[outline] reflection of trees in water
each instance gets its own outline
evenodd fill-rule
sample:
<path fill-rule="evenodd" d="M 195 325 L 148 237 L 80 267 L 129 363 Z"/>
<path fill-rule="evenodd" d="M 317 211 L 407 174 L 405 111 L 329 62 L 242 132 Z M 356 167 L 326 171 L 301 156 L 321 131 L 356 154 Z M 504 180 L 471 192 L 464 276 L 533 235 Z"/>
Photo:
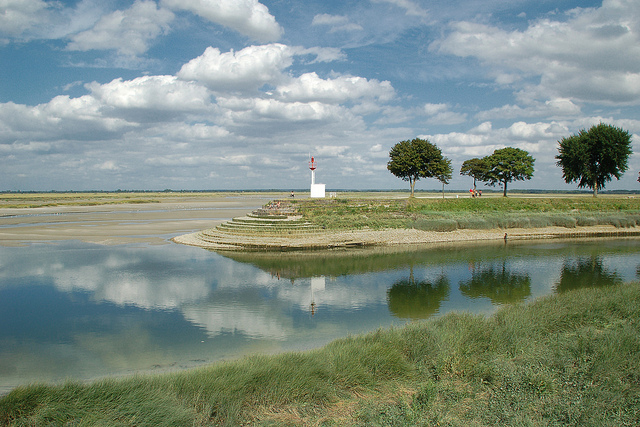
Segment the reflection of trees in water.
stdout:
<path fill-rule="evenodd" d="M 449 295 L 450 285 L 449 279 L 445 276 L 440 276 L 435 282 L 423 281 L 417 282 L 413 276 L 413 269 L 411 269 L 410 277 L 399 281 L 393 284 L 387 291 L 388 308 L 393 315 L 400 318 L 421 319 L 426 319 L 439 311 L 442 302 L 447 299 Z"/>
<path fill-rule="evenodd" d="M 485 297 L 490 299 L 495 304 L 515 303 L 524 301 L 531 293 L 531 280 L 528 274 L 509 272 L 504 263 L 500 269 L 492 265 L 488 268 L 483 268 L 473 272 L 470 280 L 460 282 L 460 290 L 462 294 L 468 297 L 473 298 Z"/>
<path fill-rule="evenodd" d="M 575 262 L 565 261 L 559 282 L 556 286 L 556 291 L 561 292 L 588 287 L 599 287 L 615 285 L 623 282 L 617 273 L 608 271 L 603 265 L 601 257 L 595 256 L 587 258 L 578 258 Z"/>

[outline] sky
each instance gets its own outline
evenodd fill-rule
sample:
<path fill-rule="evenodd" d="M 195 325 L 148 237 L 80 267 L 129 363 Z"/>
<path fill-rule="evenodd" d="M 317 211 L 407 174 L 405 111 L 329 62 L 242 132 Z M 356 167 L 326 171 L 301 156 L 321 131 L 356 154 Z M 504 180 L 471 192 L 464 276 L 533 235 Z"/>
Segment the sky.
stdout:
<path fill-rule="evenodd" d="M 472 179 L 458 174 L 463 161 L 506 147 L 522 148 L 536 159 L 533 179 L 511 183 L 508 189 L 574 190 L 577 184 L 565 184 L 556 161 L 558 141 L 601 122 L 623 128 L 632 135 L 633 152 L 625 176 L 606 185 L 607 190 L 639 190 L 640 152 L 640 2 L 636 0 L 195 0 L 0 0 L 0 191 L 309 189 L 311 177 L 308 163 L 312 155 L 317 162 L 316 183 L 325 183 L 327 191 L 409 189 L 409 185 L 386 170 L 390 149 L 396 143 L 418 137 L 431 141 L 452 161 L 453 177 L 447 189 L 460 190 L 471 188 Z M 419 180 L 416 190 L 439 190 L 441 185 L 435 178 Z"/>

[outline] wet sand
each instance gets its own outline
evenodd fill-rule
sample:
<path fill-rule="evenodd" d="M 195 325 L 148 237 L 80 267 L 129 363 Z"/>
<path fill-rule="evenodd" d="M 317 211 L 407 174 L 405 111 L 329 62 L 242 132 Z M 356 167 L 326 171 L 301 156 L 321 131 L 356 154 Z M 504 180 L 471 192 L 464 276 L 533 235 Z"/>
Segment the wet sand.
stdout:
<path fill-rule="evenodd" d="M 89 206 L 59 206 L 28 208 L 0 208 L 0 246 L 19 246 L 36 242 L 51 243 L 56 241 L 73 240 L 102 244 L 120 244 L 138 242 L 154 244 L 168 244 L 173 236 L 214 227 L 222 222 L 247 213 L 282 195 L 262 194 L 245 196 L 232 194 L 230 195 L 191 197 L 185 200 L 180 197 L 161 199 L 159 203 L 130 203 Z"/>

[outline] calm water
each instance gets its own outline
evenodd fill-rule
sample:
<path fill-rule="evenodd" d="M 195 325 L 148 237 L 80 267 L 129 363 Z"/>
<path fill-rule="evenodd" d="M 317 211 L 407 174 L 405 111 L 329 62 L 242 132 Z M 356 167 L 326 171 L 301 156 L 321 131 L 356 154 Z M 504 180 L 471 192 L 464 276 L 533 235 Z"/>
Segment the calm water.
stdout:
<path fill-rule="evenodd" d="M 106 375 L 190 367 L 251 353 L 313 348 L 339 337 L 444 314 L 454 309 L 489 314 L 499 306 L 583 286 L 606 286 L 637 279 L 640 272 L 640 238 L 606 241 L 545 241 L 488 245 L 446 246 L 429 250 L 358 250 L 295 254 L 238 254 L 225 256 L 202 249 L 173 244 L 101 246 L 75 242 L 0 248 L 0 394 L 17 385 L 38 381 L 93 378 Z"/>

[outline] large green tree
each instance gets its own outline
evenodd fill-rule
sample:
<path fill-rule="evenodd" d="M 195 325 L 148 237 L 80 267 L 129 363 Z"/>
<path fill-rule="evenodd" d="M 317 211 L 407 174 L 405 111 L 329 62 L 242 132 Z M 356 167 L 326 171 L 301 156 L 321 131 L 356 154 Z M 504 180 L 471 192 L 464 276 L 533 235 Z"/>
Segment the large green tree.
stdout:
<path fill-rule="evenodd" d="M 469 176 L 473 178 L 473 190 L 476 191 L 476 181 L 485 181 L 485 175 L 489 169 L 484 157 L 483 159 L 478 158 L 474 158 L 464 161 L 461 167 L 460 175 L 464 175 Z"/>
<path fill-rule="evenodd" d="M 492 186 L 500 182 L 503 186 L 503 196 L 507 197 L 507 184 L 512 181 L 525 180 L 529 180 L 533 177 L 535 159 L 529 155 L 527 151 L 511 147 L 496 150 L 489 156 L 483 158 L 487 166 L 487 170 L 484 175 L 484 179 L 488 184 Z"/>
<path fill-rule="evenodd" d="M 409 181 L 411 189 L 411 197 L 413 197 L 415 184 L 420 178 L 436 178 L 445 184 L 451 177 L 451 161 L 443 156 L 441 151 L 438 147 L 427 140 L 416 138 L 415 139 L 402 141 L 394 145 L 389 152 L 390 159 L 387 165 L 387 169 L 394 175 L 405 181 Z"/>
<path fill-rule="evenodd" d="M 619 179 L 628 168 L 628 158 L 631 154 L 631 136 L 626 130 L 610 125 L 600 123 L 599 125 L 593 126 L 587 131 L 583 129 L 577 133 L 559 141 L 557 160 L 556 164 L 562 168 L 564 181 L 568 183 L 577 182 L 580 189 L 586 187 L 593 190 L 593 196 L 597 197 L 599 190 L 605 187 L 606 182 L 611 181 L 612 177 Z"/>

